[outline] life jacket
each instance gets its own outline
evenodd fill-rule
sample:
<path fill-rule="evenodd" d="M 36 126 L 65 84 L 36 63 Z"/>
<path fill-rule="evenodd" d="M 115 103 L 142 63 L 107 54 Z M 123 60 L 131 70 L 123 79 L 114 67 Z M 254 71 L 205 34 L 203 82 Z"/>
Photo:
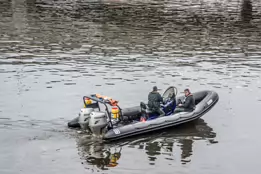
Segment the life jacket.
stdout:
<path fill-rule="evenodd" d="M 100 99 L 107 100 L 108 100 L 111 106 L 117 106 L 118 105 L 118 101 L 112 99 L 112 98 L 105 96 L 99 95 L 101 94 L 96 94 L 96 97 Z"/>

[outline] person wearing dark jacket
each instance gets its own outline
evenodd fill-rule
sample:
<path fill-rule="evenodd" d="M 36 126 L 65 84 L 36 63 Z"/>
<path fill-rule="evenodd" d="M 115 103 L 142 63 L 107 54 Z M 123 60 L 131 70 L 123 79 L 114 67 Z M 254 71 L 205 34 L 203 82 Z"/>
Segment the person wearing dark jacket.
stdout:
<path fill-rule="evenodd" d="M 158 90 L 156 86 L 154 86 L 153 89 L 153 91 L 149 93 L 148 98 L 148 106 L 151 111 L 160 114 L 159 118 L 160 117 L 165 116 L 165 112 L 161 109 L 160 104 L 160 102 L 163 102 L 163 98 L 162 97 L 158 92 Z"/>
<path fill-rule="evenodd" d="M 185 98 L 183 102 L 178 102 L 178 105 L 174 112 L 176 113 L 177 112 L 190 112 L 194 110 L 195 108 L 195 100 L 192 94 L 191 94 L 189 89 L 185 89 L 184 91 L 185 95 Z"/>

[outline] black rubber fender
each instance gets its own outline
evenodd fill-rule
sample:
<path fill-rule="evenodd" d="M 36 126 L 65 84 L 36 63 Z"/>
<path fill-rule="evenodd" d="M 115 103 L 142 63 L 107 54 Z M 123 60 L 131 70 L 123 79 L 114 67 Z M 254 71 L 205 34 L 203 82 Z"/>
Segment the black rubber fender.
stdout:
<path fill-rule="evenodd" d="M 73 128 L 80 128 L 80 124 L 78 123 L 79 119 L 79 117 L 77 117 L 75 118 L 69 122 L 68 123 L 68 127 Z"/>

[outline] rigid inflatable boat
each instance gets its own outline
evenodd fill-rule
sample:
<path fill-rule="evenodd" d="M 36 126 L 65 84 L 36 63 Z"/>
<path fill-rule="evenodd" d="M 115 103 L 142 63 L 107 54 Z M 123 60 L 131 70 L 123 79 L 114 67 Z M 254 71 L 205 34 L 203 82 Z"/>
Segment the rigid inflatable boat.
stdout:
<path fill-rule="evenodd" d="M 207 112 L 218 102 L 219 98 L 218 94 L 214 91 L 206 90 L 193 93 L 196 105 L 193 111 L 176 113 L 175 110 L 178 101 L 184 101 L 185 96 L 176 97 L 177 93 L 177 88 L 171 86 L 162 95 L 164 101 L 161 106 L 165 113 L 165 117 L 158 117 L 157 114 L 150 111 L 145 103 L 141 102 L 139 106 L 123 109 L 119 107 L 118 102 L 108 97 L 97 94 L 88 95 L 83 97 L 84 107 L 79 114 L 79 116 L 68 123 L 68 127 L 75 128 L 81 128 L 89 132 L 94 136 L 102 137 L 105 140 L 114 140 L 128 137 L 174 126 L 184 123 L 192 121 L 201 117 Z M 100 106 L 105 106 L 103 111 Z"/>

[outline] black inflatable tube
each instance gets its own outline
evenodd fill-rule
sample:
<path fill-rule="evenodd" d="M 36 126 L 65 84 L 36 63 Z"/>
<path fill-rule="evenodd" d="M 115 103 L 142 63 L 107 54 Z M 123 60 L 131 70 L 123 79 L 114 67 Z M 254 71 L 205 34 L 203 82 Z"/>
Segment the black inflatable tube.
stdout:
<path fill-rule="evenodd" d="M 153 131 L 178 125 L 181 124 L 195 120 L 199 118 L 209 111 L 218 101 L 219 97 L 217 93 L 213 91 L 202 91 L 194 93 L 193 93 L 197 104 L 196 109 L 192 112 L 184 113 L 180 118 L 177 114 L 160 118 L 142 123 L 140 122 L 112 129 L 107 132 L 104 137 L 104 140 L 115 140 L 128 137 Z M 178 97 L 178 99 L 182 99 L 184 97 Z M 175 118 L 175 116 L 178 116 L 178 117 Z"/>
<path fill-rule="evenodd" d="M 79 119 L 79 117 L 77 117 L 75 118 L 69 122 L 68 123 L 68 127 L 73 128 L 80 128 L 80 124 L 78 123 Z"/>

